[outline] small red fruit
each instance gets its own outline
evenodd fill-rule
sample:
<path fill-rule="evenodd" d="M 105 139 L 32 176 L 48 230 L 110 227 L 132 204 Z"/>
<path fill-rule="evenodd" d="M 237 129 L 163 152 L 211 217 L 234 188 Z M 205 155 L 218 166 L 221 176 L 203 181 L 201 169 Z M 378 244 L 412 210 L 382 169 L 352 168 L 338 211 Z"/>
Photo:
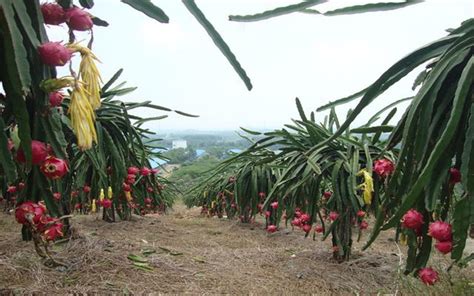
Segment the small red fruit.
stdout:
<path fill-rule="evenodd" d="M 91 187 L 87 185 L 86 184 L 83 188 L 83 192 L 85 193 L 89 193 L 91 191 Z"/>
<path fill-rule="evenodd" d="M 435 222 L 429 224 L 428 234 L 437 240 L 442 242 L 447 241 L 451 241 L 452 239 L 452 228 L 451 224 L 441 221 L 435 221 Z"/>
<path fill-rule="evenodd" d="M 266 193 L 264 192 L 259 192 L 259 194 L 258 194 L 260 199 L 262 199 L 266 197 Z"/>
<path fill-rule="evenodd" d="M 18 188 L 21 192 L 25 187 L 26 186 L 24 182 L 19 182 L 18 184 Z"/>
<path fill-rule="evenodd" d="M 276 200 L 274 203 L 273 201 L 270 205 L 271 208 L 275 210 L 278 208 L 278 203 Z"/>
<path fill-rule="evenodd" d="M 275 225 L 268 225 L 267 230 L 269 233 L 273 233 L 277 231 L 277 226 Z"/>
<path fill-rule="evenodd" d="M 144 199 L 144 203 L 148 205 L 152 203 L 152 199 L 148 197 Z"/>
<path fill-rule="evenodd" d="M 7 191 L 8 193 L 13 194 L 17 192 L 17 187 L 15 186 L 8 186 Z"/>
<path fill-rule="evenodd" d="M 420 279 L 424 284 L 428 285 L 432 285 L 438 281 L 439 279 L 438 274 L 434 269 L 427 267 L 425 268 L 423 268 L 418 271 L 418 275 Z"/>
<path fill-rule="evenodd" d="M 24 202 L 16 208 L 15 213 L 15 217 L 17 222 L 24 225 L 29 223 L 26 217 L 27 214 L 33 214 L 34 216 L 34 211 L 33 202 Z"/>
<path fill-rule="evenodd" d="M 340 214 L 334 211 L 331 211 L 329 215 L 329 219 L 332 221 L 334 221 L 338 219 L 339 215 Z"/>
<path fill-rule="evenodd" d="M 364 220 L 360 222 L 359 227 L 361 230 L 367 229 L 368 227 L 368 222 Z"/>
<path fill-rule="evenodd" d="M 309 233 L 311 231 L 312 227 L 311 225 L 307 224 L 305 224 L 302 228 L 304 232 Z"/>
<path fill-rule="evenodd" d="M 299 218 L 295 218 L 291 221 L 291 225 L 299 227 L 299 225 L 300 227 L 302 223 L 300 219 Z"/>
<path fill-rule="evenodd" d="M 32 162 L 33 165 L 38 165 L 42 163 L 47 157 L 49 152 L 49 150 L 46 144 L 42 142 L 36 140 L 32 140 L 31 142 Z M 22 148 L 19 148 L 17 152 L 17 160 L 22 163 L 26 162 L 26 158 L 24 152 Z"/>
<path fill-rule="evenodd" d="M 68 173 L 69 169 L 67 164 L 65 160 L 51 156 L 49 156 L 43 163 L 40 168 L 41 172 L 48 178 L 53 179 L 57 179 L 61 178 Z"/>
<path fill-rule="evenodd" d="M 304 213 L 302 215 L 301 213 L 300 219 L 302 223 L 306 223 L 309 222 L 310 218 L 310 216 L 308 214 Z"/>
<path fill-rule="evenodd" d="M 265 213 L 265 217 L 268 218 L 271 216 L 271 212 L 270 211 L 266 211 Z"/>
<path fill-rule="evenodd" d="M 456 168 L 451 168 L 449 169 L 450 175 L 450 182 L 451 184 L 455 184 L 461 182 L 461 172 Z"/>
<path fill-rule="evenodd" d="M 326 191 L 323 193 L 323 197 L 326 199 L 328 199 L 332 196 L 332 192 L 328 191 Z"/>
<path fill-rule="evenodd" d="M 149 193 L 153 193 L 154 191 L 153 187 L 147 187 L 147 192 Z"/>
<path fill-rule="evenodd" d="M 438 241 L 437 243 L 436 241 L 435 247 L 437 250 L 443 254 L 451 253 L 453 246 L 451 241 Z"/>
<path fill-rule="evenodd" d="M 315 232 L 318 233 L 322 233 L 324 230 L 324 228 L 320 225 L 319 225 L 315 227 Z"/>
<path fill-rule="evenodd" d="M 131 186 L 129 184 L 125 183 L 124 184 L 123 182 L 122 187 L 125 192 L 130 192 L 131 190 Z"/>
<path fill-rule="evenodd" d="M 58 91 L 53 92 L 49 93 L 49 98 L 50 106 L 53 107 L 57 107 L 61 106 L 61 105 L 63 101 L 64 97 L 62 93 Z"/>
<path fill-rule="evenodd" d="M 147 168 L 148 167 L 143 167 L 142 169 L 141 167 L 140 174 L 140 175 L 145 176 L 147 176 L 151 174 L 151 169 Z"/>
<path fill-rule="evenodd" d="M 60 201 L 61 199 L 61 193 L 59 192 L 55 192 L 57 193 L 53 193 L 53 197 L 56 201 Z"/>
<path fill-rule="evenodd" d="M 45 24 L 52 25 L 58 25 L 63 23 L 66 21 L 64 9 L 59 5 L 55 3 L 46 3 L 41 5 L 41 10 Z"/>
<path fill-rule="evenodd" d="M 381 177 L 384 178 L 392 174 L 395 168 L 393 162 L 387 159 L 379 159 L 374 162 L 374 169 L 373 169 L 376 174 Z"/>
<path fill-rule="evenodd" d="M 81 31 L 85 31 L 90 30 L 93 26 L 92 18 L 91 18 L 90 14 L 83 10 L 77 7 L 74 7 L 67 10 L 66 11 L 66 21 L 68 25 L 72 30 Z"/>
<path fill-rule="evenodd" d="M 50 226 L 44 233 L 44 238 L 48 241 L 53 241 L 58 238 L 63 236 L 62 227 L 63 229 L 63 224 L 59 222 L 57 222 Z"/>
<path fill-rule="evenodd" d="M 414 209 L 411 209 L 406 212 L 402 218 L 402 227 L 409 229 L 416 230 L 421 228 L 422 224 L 424 224 L 423 217 L 421 213 Z"/>
<path fill-rule="evenodd" d="M 127 170 L 128 175 L 136 175 L 140 170 L 140 169 L 134 166 L 130 167 Z"/>
<path fill-rule="evenodd" d="M 66 47 L 59 42 L 46 42 L 38 47 L 38 51 L 41 61 L 45 64 L 51 66 L 63 66 L 70 60 L 72 56 L 72 52 Z"/>
<path fill-rule="evenodd" d="M 365 211 L 360 210 L 356 213 L 357 217 L 361 218 L 365 217 L 366 213 Z"/>
<path fill-rule="evenodd" d="M 151 174 L 155 175 L 159 173 L 159 169 L 155 168 L 153 169 L 151 169 Z"/>
<path fill-rule="evenodd" d="M 112 201 L 109 199 L 104 199 L 102 202 L 102 204 L 103 208 L 108 209 L 112 207 Z"/>

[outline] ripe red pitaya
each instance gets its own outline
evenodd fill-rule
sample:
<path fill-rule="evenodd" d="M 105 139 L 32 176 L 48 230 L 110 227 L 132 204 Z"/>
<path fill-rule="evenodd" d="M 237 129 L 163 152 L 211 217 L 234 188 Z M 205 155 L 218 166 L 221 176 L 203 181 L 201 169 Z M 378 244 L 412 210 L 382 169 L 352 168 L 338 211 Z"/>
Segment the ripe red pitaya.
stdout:
<path fill-rule="evenodd" d="M 379 176 L 383 178 L 384 178 L 392 174 L 395 168 L 393 162 L 387 159 L 379 159 L 374 162 L 374 166 L 373 171 Z"/>
<path fill-rule="evenodd" d="M 270 205 L 271 208 L 275 210 L 278 208 L 278 203 L 276 200 L 274 203 L 273 201 Z"/>
<path fill-rule="evenodd" d="M 415 209 L 411 209 L 407 211 L 402 218 L 402 227 L 415 230 L 420 229 L 423 223 L 424 223 L 423 219 L 423 215 Z"/>
<path fill-rule="evenodd" d="M 139 173 L 140 169 L 134 166 L 130 167 L 127 170 L 128 175 L 135 175 Z"/>
<path fill-rule="evenodd" d="M 73 30 L 81 31 L 85 31 L 90 30 L 93 26 L 92 18 L 91 18 L 90 14 L 83 10 L 77 7 L 72 7 L 74 8 L 67 9 L 66 12 L 66 21 L 69 27 Z"/>
<path fill-rule="evenodd" d="M 54 107 L 58 107 L 62 104 L 64 97 L 62 93 L 58 91 L 53 92 L 49 93 L 49 98 L 50 106 Z"/>
<path fill-rule="evenodd" d="M 144 203 L 149 205 L 150 204 L 152 203 L 152 199 L 148 197 L 144 199 Z"/>
<path fill-rule="evenodd" d="M 357 217 L 361 218 L 365 217 L 366 213 L 365 211 L 361 210 L 360 210 L 356 213 Z"/>
<path fill-rule="evenodd" d="M 304 213 L 302 215 L 301 213 L 300 219 L 302 223 L 306 223 L 310 221 L 310 216 L 308 214 Z"/>
<path fill-rule="evenodd" d="M 122 187 L 125 192 L 130 192 L 131 190 L 131 186 L 129 184 L 125 183 L 124 184 L 123 182 Z"/>
<path fill-rule="evenodd" d="M 439 241 L 435 243 L 435 248 L 440 252 L 443 254 L 446 254 L 451 252 L 453 247 L 452 242 L 453 241 Z"/>
<path fill-rule="evenodd" d="M 46 230 L 45 230 L 43 235 L 46 240 L 49 241 L 53 241 L 57 239 L 58 238 L 63 236 L 62 227 L 63 229 L 63 224 L 59 222 L 53 224 Z"/>
<path fill-rule="evenodd" d="M 83 188 L 83 192 L 85 193 L 89 193 L 91 191 L 91 187 L 87 185 L 86 184 Z"/>
<path fill-rule="evenodd" d="M 275 225 L 268 225 L 267 230 L 269 233 L 273 233 L 277 231 L 277 226 Z"/>
<path fill-rule="evenodd" d="M 71 59 L 72 55 L 71 50 L 67 48 L 59 42 L 46 42 L 38 47 L 38 51 L 41 61 L 45 64 L 51 66 L 63 66 Z"/>
<path fill-rule="evenodd" d="M 368 222 L 364 220 L 360 222 L 359 227 L 361 230 L 367 229 L 368 227 Z"/>
<path fill-rule="evenodd" d="M 34 215 L 34 211 L 33 202 L 24 202 L 16 208 L 15 213 L 15 217 L 18 223 L 23 224 L 28 224 L 28 221 L 26 217 L 27 214 L 30 214 Z"/>
<path fill-rule="evenodd" d="M 59 5 L 55 3 L 46 3 L 41 5 L 41 10 L 45 24 L 52 25 L 58 25 L 64 23 L 66 20 L 65 13 L 62 7 Z"/>
<path fill-rule="evenodd" d="M 149 193 L 153 193 L 154 191 L 153 187 L 147 187 L 147 192 Z"/>
<path fill-rule="evenodd" d="M 53 197 L 56 201 L 60 201 L 61 199 L 61 193 L 59 192 L 55 192 L 57 193 L 53 193 Z"/>
<path fill-rule="evenodd" d="M 432 285 L 438 281 L 439 279 L 438 274 L 434 269 L 427 267 L 425 268 L 423 268 L 418 271 L 418 275 L 420 279 L 424 284 L 428 285 Z"/>
<path fill-rule="evenodd" d="M 67 164 L 65 160 L 51 156 L 50 156 L 46 158 L 46 159 L 42 164 L 40 168 L 41 172 L 48 178 L 53 179 L 57 179 L 61 178 L 69 172 L 69 169 Z"/>
<path fill-rule="evenodd" d="M 312 226 L 308 224 L 304 224 L 302 228 L 304 232 L 309 233 L 311 231 L 312 227 Z"/>
<path fill-rule="evenodd" d="M 102 202 L 102 206 L 104 209 L 108 209 L 112 207 L 112 201 L 109 199 L 104 199 Z"/>
<path fill-rule="evenodd" d="M 24 182 L 19 182 L 18 185 L 18 190 L 22 191 L 25 187 L 26 186 Z"/>
<path fill-rule="evenodd" d="M 44 143 L 40 141 L 34 140 L 31 141 L 32 163 L 34 165 L 38 165 L 42 163 L 48 156 L 49 151 L 48 146 Z M 24 152 L 22 148 L 19 148 L 17 152 L 17 160 L 22 163 L 26 162 L 26 158 Z"/>
<path fill-rule="evenodd" d="M 291 225 L 298 227 L 302 225 L 302 221 L 298 218 L 295 217 L 291 222 Z"/>
<path fill-rule="evenodd" d="M 17 192 L 17 187 L 15 186 L 8 186 L 7 191 L 8 193 L 13 194 Z"/>
<path fill-rule="evenodd" d="M 326 199 L 328 199 L 332 196 L 332 192 L 328 191 L 326 191 L 323 193 L 323 197 Z"/>
<path fill-rule="evenodd" d="M 325 230 L 324 229 L 321 225 L 317 225 L 315 228 L 315 232 L 317 233 L 321 233 Z"/>
<path fill-rule="evenodd" d="M 461 172 L 456 168 L 451 168 L 449 169 L 450 175 L 450 182 L 451 184 L 455 184 L 461 182 Z"/>
<path fill-rule="evenodd" d="M 258 194 L 260 199 L 264 199 L 266 197 L 266 193 L 264 192 L 259 192 L 259 194 Z"/>
<path fill-rule="evenodd" d="M 435 221 L 435 222 L 429 224 L 428 234 L 437 240 L 442 242 L 447 241 L 452 241 L 452 228 L 451 224 L 441 221 Z"/>
<path fill-rule="evenodd" d="M 144 167 L 140 169 L 140 175 L 145 176 L 147 176 L 151 174 L 151 169 L 147 168 L 148 167 Z"/>
<path fill-rule="evenodd" d="M 334 221 L 338 219 L 339 215 L 337 212 L 333 211 L 331 211 L 329 215 L 329 219 L 332 221 Z"/>
<path fill-rule="evenodd" d="M 271 216 L 271 212 L 269 211 L 265 211 L 265 217 L 268 218 Z"/>

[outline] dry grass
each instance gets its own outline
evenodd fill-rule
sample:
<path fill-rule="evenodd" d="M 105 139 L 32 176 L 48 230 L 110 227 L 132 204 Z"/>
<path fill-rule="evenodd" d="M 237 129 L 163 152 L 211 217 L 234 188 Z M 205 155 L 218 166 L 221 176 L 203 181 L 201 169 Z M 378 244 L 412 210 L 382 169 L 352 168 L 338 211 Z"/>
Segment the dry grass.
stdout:
<path fill-rule="evenodd" d="M 74 223 L 81 234 L 80 238 L 54 247 L 55 257 L 68 264 L 68 268 L 51 269 L 44 266 L 33 250 L 32 244 L 19 241 L 19 227 L 10 215 L 0 214 L 0 293 L 55 294 L 81 293 L 120 294 L 164 293 L 177 294 L 277 294 L 281 295 L 304 294 L 375 294 L 379 292 L 390 293 L 403 290 L 408 294 L 419 293 L 436 294 L 447 289 L 425 288 L 418 281 L 397 276 L 400 260 L 404 250 L 399 250 L 395 244 L 383 237 L 371 250 L 363 253 L 359 251 L 361 244 L 355 244 L 353 260 L 340 264 L 332 260 L 329 242 L 315 241 L 304 238 L 301 232 L 281 231 L 271 235 L 263 231 L 261 225 L 243 225 L 237 222 L 199 217 L 199 209 L 188 210 L 179 204 L 174 212 L 165 216 L 135 217 L 133 222 L 106 223 L 93 216 L 79 216 L 74 218 Z M 133 254 L 143 256 L 145 250 L 156 251 L 146 257 L 153 271 L 145 271 L 134 266 L 127 256 Z M 472 269 L 456 273 L 458 282 L 462 282 L 462 276 L 472 276 Z M 467 288 L 467 280 L 461 290 Z M 449 282 L 447 276 L 442 280 Z"/>

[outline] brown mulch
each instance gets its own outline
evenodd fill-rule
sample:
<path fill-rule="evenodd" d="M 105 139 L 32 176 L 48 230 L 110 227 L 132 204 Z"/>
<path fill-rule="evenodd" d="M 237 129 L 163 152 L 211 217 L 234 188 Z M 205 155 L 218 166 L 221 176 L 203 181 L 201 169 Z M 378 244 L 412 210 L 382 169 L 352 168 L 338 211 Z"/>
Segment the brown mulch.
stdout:
<path fill-rule="evenodd" d="M 34 252 L 33 243 L 21 242 L 19 233 L 20 228 L 12 215 L 0 212 L 0 294 L 66 294 L 75 293 L 124 294 L 160 293 L 202 295 L 213 294 L 265 294 L 291 295 L 296 294 L 366 294 L 426 291 L 437 295 L 435 288 L 426 288 L 413 279 L 407 280 L 401 279 L 398 272 L 405 252 L 389 239 L 392 233 L 385 233 L 369 251 L 361 252 L 362 243 L 355 243 L 352 260 L 339 264 L 332 259 L 330 242 L 305 238 L 301 231 L 282 230 L 274 234 L 266 234 L 261 224 L 247 225 L 223 219 L 201 217 L 198 209 L 188 209 L 179 204 L 169 215 L 149 215 L 145 217 L 135 217 L 132 222 L 105 223 L 96 216 L 75 216 L 72 221 L 80 234 L 80 238 L 54 246 L 55 258 L 67 264 L 67 267 L 48 268 Z M 127 257 L 131 253 L 145 258 L 151 270 L 146 270 L 136 266 Z M 457 272 L 456 278 L 464 279 L 472 275 L 472 269 Z M 444 269 L 447 263 L 441 259 L 436 262 Z M 443 275 L 443 280 L 447 283 L 453 278 Z"/>

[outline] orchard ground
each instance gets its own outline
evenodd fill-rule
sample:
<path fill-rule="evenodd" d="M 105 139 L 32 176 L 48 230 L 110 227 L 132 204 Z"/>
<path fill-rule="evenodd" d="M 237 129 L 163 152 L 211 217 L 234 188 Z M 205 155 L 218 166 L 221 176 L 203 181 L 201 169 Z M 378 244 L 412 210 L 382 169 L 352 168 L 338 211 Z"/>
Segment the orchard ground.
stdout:
<path fill-rule="evenodd" d="M 384 232 L 372 247 L 364 252 L 360 250 L 370 230 L 364 232 L 360 243 L 354 244 L 352 257 L 350 261 L 339 264 L 332 259 L 330 240 L 322 241 L 319 233 L 314 241 L 311 237 L 305 239 L 302 231 L 283 227 L 277 233 L 267 234 L 263 229 L 262 220 L 252 225 L 244 225 L 239 222 L 201 216 L 199 208 L 187 209 L 179 202 L 168 215 L 135 216 L 132 222 L 107 223 L 101 220 L 99 215 L 75 216 L 72 221 L 77 231 L 78 238 L 55 245 L 53 249 L 55 258 L 67 264 L 67 268 L 63 267 L 49 268 L 43 265 L 41 259 L 36 255 L 32 242 L 22 242 L 20 238 L 20 226 L 15 221 L 13 215 L 0 213 L 0 294 L 49 294 L 87 293 L 136 294 L 147 293 L 212 294 L 257 294 L 261 295 L 278 294 L 371 294 L 375 293 L 404 294 L 474 295 L 474 270 L 472 265 L 464 269 L 453 268 L 449 274 L 445 271 L 450 263 L 447 257 L 435 255 L 430 264 L 440 271 L 441 280 L 434 287 L 427 287 L 415 278 L 402 276 L 406 248 L 393 242 L 393 232 Z M 128 257 L 132 254 L 142 257 L 144 268 L 136 266 Z M 473 248 L 472 240 L 468 248 Z"/>

